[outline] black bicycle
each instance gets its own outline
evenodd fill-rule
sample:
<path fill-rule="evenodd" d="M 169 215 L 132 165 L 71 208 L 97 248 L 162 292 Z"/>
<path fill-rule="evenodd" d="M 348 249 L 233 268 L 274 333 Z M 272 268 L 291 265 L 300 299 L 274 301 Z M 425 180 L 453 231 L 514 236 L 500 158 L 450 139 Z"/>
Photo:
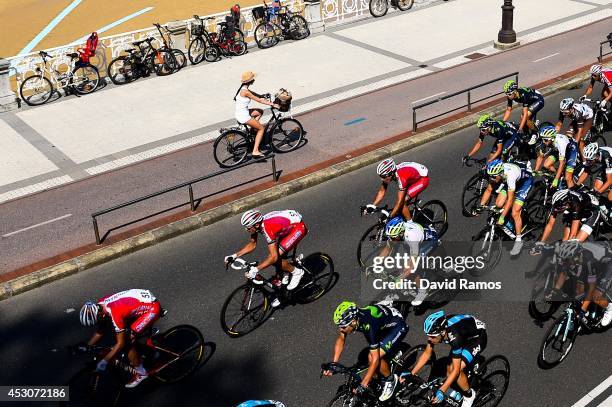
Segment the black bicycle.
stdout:
<path fill-rule="evenodd" d="M 439 200 L 431 200 L 424 203 L 417 199 L 411 199 L 406 203 L 414 221 L 422 225 L 431 225 L 436 231 L 440 239 L 448 229 L 448 212 L 445 204 Z M 362 267 L 369 267 L 372 263 L 373 259 L 379 255 L 383 247 L 386 246 L 388 239 L 384 232 L 387 218 L 384 214 L 374 225 L 370 226 L 362 236 L 358 244 L 357 251 L 357 256 L 358 264 Z M 389 212 L 389 206 L 375 208 L 371 213 Z M 361 215 L 366 209 L 366 205 L 359 208 Z"/>
<path fill-rule="evenodd" d="M 382 390 L 382 386 L 379 379 L 374 379 L 370 384 L 364 394 L 355 394 L 354 390 L 357 389 L 368 367 L 366 363 L 362 362 L 358 362 L 354 366 L 346 367 L 338 363 L 326 363 L 321 365 L 321 369 L 330 371 L 333 375 L 340 374 L 345 376 L 345 381 L 337 390 L 336 394 L 327 407 L 370 407 L 395 406 L 394 399 L 384 402 L 378 401 L 378 396 Z M 412 369 L 423 353 L 425 349 L 425 345 L 421 345 L 411 348 L 407 343 L 401 343 L 397 353 L 390 362 L 391 373 L 399 375 Z M 419 377 L 429 378 L 435 359 L 435 355 L 419 373 Z"/>
<path fill-rule="evenodd" d="M 307 21 L 301 15 L 291 12 L 287 6 L 280 7 L 280 11 L 274 18 L 270 12 L 270 8 L 264 3 L 264 7 L 258 7 L 252 10 L 255 21 L 262 19 L 264 20 L 256 26 L 254 33 L 255 39 L 258 47 L 263 49 L 272 47 L 285 38 L 295 40 L 299 40 L 307 38 L 310 34 L 310 30 Z"/>
<path fill-rule="evenodd" d="M 196 23 L 192 25 L 191 34 L 192 39 L 189 46 L 188 55 L 190 62 L 195 65 L 205 60 L 208 62 L 214 62 L 219 60 L 221 56 L 229 57 L 242 55 L 247 52 L 247 45 L 245 41 L 243 32 L 234 26 L 231 30 L 229 26 L 230 21 L 217 23 L 218 32 L 208 32 L 205 22 L 211 20 L 215 20 L 215 17 L 208 17 L 203 19 L 197 15 L 193 15 Z"/>
<path fill-rule="evenodd" d="M 295 249 L 288 259 L 291 264 L 304 270 L 304 274 L 298 286 L 294 290 L 288 291 L 286 287 L 290 280 L 290 275 L 276 267 L 276 272 L 272 277 L 265 279 L 259 275 L 256 279 L 250 279 L 244 284 L 234 290 L 225 301 L 221 309 L 220 320 L 223 331 L 229 336 L 234 338 L 246 335 L 263 324 L 273 312 L 272 302 L 277 298 L 280 302 L 280 307 L 296 304 L 307 304 L 318 299 L 331 289 L 335 275 L 333 262 L 330 256 L 324 253 L 317 252 L 304 257 L 302 255 L 296 256 Z M 248 271 L 251 266 L 257 266 L 256 262 L 248 262 L 240 258 L 238 258 L 227 264 L 234 269 L 244 272 Z"/>
<path fill-rule="evenodd" d="M 468 375 L 470 386 L 477 394 L 473 404 L 474 407 L 495 407 L 501 402 L 508 388 L 510 377 L 510 364 L 506 357 L 501 355 L 495 355 L 485 360 L 484 356 L 479 355 L 472 370 Z M 457 407 L 461 404 L 446 394 L 443 402 L 433 405 L 431 401 L 435 393 L 444 382 L 444 378 L 438 378 L 428 381 L 421 376 L 409 375 L 396 393 L 395 398 L 395 406 L 409 407 L 437 406 Z"/>
<path fill-rule="evenodd" d="M 174 46 L 170 32 L 167 28 L 162 26 L 158 23 L 152 24 L 155 26 L 160 34 L 163 44 L 159 49 L 171 52 L 175 59 L 173 63 L 175 72 L 185 67 L 187 63 L 187 59 L 183 51 L 174 47 Z"/>
<path fill-rule="evenodd" d="M 585 144 L 596 142 L 600 146 L 608 146 L 604 135 L 605 132 L 612 130 L 612 124 L 611 115 L 608 110 L 601 109 L 600 105 L 600 101 L 594 101 L 590 99 L 584 99 L 583 101 L 592 105 L 593 111 L 593 119 L 592 126 L 589 132 L 585 137 Z"/>
<path fill-rule="evenodd" d="M 107 71 L 112 82 L 117 85 L 122 85 L 132 82 L 141 77 L 147 77 L 153 72 L 159 76 L 163 76 L 170 75 L 178 69 L 175 56 L 168 50 L 155 48 L 152 43 L 157 40 L 151 37 L 144 40 L 132 43 L 136 47 L 124 50 L 129 54 L 120 56 L 112 60 L 109 65 Z"/>
<path fill-rule="evenodd" d="M 294 150 L 300 146 L 305 133 L 302 124 L 296 119 L 291 116 L 282 116 L 290 110 L 290 103 L 283 103 L 275 96 L 275 103 L 282 107 L 278 110 L 271 106 L 272 119 L 265 125 L 262 147 L 266 151 L 272 150 L 278 153 L 286 153 Z M 219 129 L 220 135 L 214 142 L 214 159 L 222 168 L 228 168 L 236 166 L 246 161 L 249 156 L 249 152 L 252 151 L 255 139 L 255 132 L 247 125 L 238 123 L 235 127 Z M 264 98 L 271 100 L 271 94 L 265 94 Z"/>
<path fill-rule="evenodd" d="M 386 15 L 390 6 L 397 9 L 401 11 L 406 11 L 410 9 L 414 5 L 414 0 L 369 0 L 369 10 L 372 16 L 377 18 Z"/>

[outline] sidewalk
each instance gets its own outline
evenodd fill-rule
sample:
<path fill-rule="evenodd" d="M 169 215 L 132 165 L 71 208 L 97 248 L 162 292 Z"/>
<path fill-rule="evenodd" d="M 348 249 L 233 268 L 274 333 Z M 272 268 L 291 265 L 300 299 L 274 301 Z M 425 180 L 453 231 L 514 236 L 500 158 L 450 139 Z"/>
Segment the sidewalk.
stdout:
<path fill-rule="evenodd" d="M 292 91 L 296 102 L 293 114 L 299 114 L 350 97 L 469 61 L 466 55 L 477 53 L 488 55 L 498 52 L 492 46 L 492 40 L 496 38 L 501 18 L 500 4 L 489 0 L 457 0 L 448 2 L 437 2 L 428 7 L 405 13 L 395 13 L 383 19 L 371 19 L 334 29 L 300 42 L 287 42 L 268 50 L 252 50 L 246 56 L 188 68 L 172 76 L 141 80 L 123 87 L 110 86 L 87 97 L 63 99 L 49 105 L 0 116 L 0 143 L 4 158 L 0 164 L 0 202 L 94 175 L 215 138 L 219 127 L 233 123 L 234 104 L 232 97 L 239 83 L 240 72 L 250 69 L 258 73 L 257 90 L 269 92 L 284 86 Z M 535 4 L 530 0 L 515 0 L 515 28 L 522 44 L 530 42 L 612 16 L 612 0 L 540 0 Z"/>

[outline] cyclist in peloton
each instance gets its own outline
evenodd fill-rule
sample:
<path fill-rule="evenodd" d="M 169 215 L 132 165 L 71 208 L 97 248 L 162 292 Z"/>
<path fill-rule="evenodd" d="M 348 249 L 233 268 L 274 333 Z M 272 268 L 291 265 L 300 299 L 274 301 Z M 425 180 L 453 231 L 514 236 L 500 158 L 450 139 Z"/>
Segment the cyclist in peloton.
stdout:
<path fill-rule="evenodd" d="M 552 206 L 548 216 L 548 221 L 544 228 L 543 233 L 536 245 L 536 247 L 547 241 L 551 234 L 557 218 L 559 214 L 563 214 L 563 222 L 565 225 L 562 240 L 576 239 L 583 243 L 591 234 L 593 230 L 598 224 L 600 216 L 599 204 L 597 198 L 589 193 L 585 188 L 575 189 L 576 190 L 564 189 L 555 192 L 552 197 Z"/>
<path fill-rule="evenodd" d="M 513 256 L 518 255 L 523 245 L 521 233 L 523 229 L 522 210 L 532 185 L 533 181 L 533 176 L 529 168 L 523 164 L 515 163 L 503 163 L 501 160 L 497 159 L 487 164 L 487 175 L 489 176 L 490 182 L 483 194 L 478 211 L 480 211 L 488 204 L 494 187 L 498 188 L 504 183 L 505 187 L 498 195 L 496 201 L 496 206 L 501 209 L 501 213 L 497 222 L 498 226 L 506 224 L 506 217 L 510 212 L 514 223 L 514 228 L 516 235 L 515 242 L 510 253 Z"/>
<path fill-rule="evenodd" d="M 557 188 L 559 184 L 561 177 L 565 175 L 565 180 L 569 188 L 574 187 L 574 180 L 573 176 L 578 156 L 578 147 L 575 141 L 568 137 L 562 134 L 558 134 L 556 129 L 551 126 L 547 126 L 540 129 L 539 135 L 543 145 L 550 148 L 547 153 L 542 152 L 537 158 L 535 166 L 535 171 L 539 171 L 542 166 L 548 170 L 556 174 L 552 182 L 552 188 Z M 554 163 L 558 160 L 559 162 L 558 167 L 555 168 Z"/>
<path fill-rule="evenodd" d="M 586 145 L 583 151 L 584 161 L 583 168 L 576 183 L 582 185 L 590 173 L 595 175 L 593 190 L 599 195 L 600 208 L 603 216 L 607 217 L 609 212 L 608 205 L 612 199 L 612 147 L 599 147 L 597 143 L 593 143 Z"/>
<path fill-rule="evenodd" d="M 558 120 L 555 128 L 557 132 L 560 132 L 565 118 L 570 118 L 570 127 L 573 131 L 574 135 L 574 140 L 578 143 L 579 151 L 582 152 L 585 143 L 583 139 L 589 132 L 592 126 L 593 120 L 593 112 L 591 108 L 584 103 L 575 103 L 574 98 L 565 98 L 560 103 L 560 111 Z"/>
<path fill-rule="evenodd" d="M 414 259 L 419 256 L 426 256 L 439 245 L 439 238 L 437 233 L 432 226 L 423 226 L 411 220 L 406 222 L 402 217 L 398 216 L 391 219 L 387 222 L 385 229 L 386 236 L 389 237 L 389 242 L 404 242 L 409 249 L 409 251 L 412 261 L 412 266 L 409 265 L 400 278 L 414 277 L 415 284 L 418 288 L 411 303 L 414 307 L 422 304 L 427 295 L 428 290 L 420 288 L 420 279 L 423 275 L 423 268 L 416 269 Z M 384 249 L 380 256 L 385 257 L 389 254 L 390 248 L 388 244 Z"/>
<path fill-rule="evenodd" d="M 101 298 L 98 302 L 87 301 L 82 307 L 79 314 L 81 324 L 88 327 L 96 326 L 97 330 L 89 340 L 86 346 L 92 346 L 99 342 L 109 328 L 114 328 L 116 343 L 106 355 L 97 364 L 96 371 L 100 373 L 105 371 L 110 361 L 117 356 L 122 349 L 126 349 L 129 362 L 135 371 L 134 376 L 124 387 L 134 388 L 148 377 L 140 356 L 133 345 L 136 339 L 144 334 L 160 317 L 162 309 L 155 297 L 149 290 L 139 289 L 131 289 Z"/>
<path fill-rule="evenodd" d="M 601 94 L 600 108 L 605 109 L 607 104 L 612 98 L 612 69 L 604 68 L 599 64 L 594 64 L 596 65 L 591 66 L 590 71 L 591 76 L 590 83 L 585 93 L 581 98 L 581 100 L 588 97 L 592 94 L 595 82 L 601 82 L 603 86 Z"/>
<path fill-rule="evenodd" d="M 544 97 L 539 91 L 525 87 L 519 87 L 515 80 L 509 80 L 504 85 L 504 92 L 507 97 L 507 106 L 502 121 L 507 121 L 510 117 L 514 102 L 522 103 L 523 107 L 522 111 L 521 120 L 518 128 L 518 132 L 525 132 L 525 125 L 531 134 L 535 128 L 535 122 L 537 117 L 537 113 L 544 107 Z"/>
<path fill-rule="evenodd" d="M 376 210 L 378 204 L 383 200 L 389 185 L 392 181 L 396 181 L 398 185 L 397 199 L 393 209 L 389 214 L 384 213 L 388 218 L 392 218 L 401 215 L 407 220 L 411 220 L 411 215 L 408 208 L 405 204 L 408 200 L 415 199 L 422 192 L 426 189 L 429 183 L 428 170 L 424 165 L 413 162 L 403 162 L 396 165 L 395 161 L 391 157 L 382 161 L 377 167 L 377 174 L 381 177 L 382 182 L 372 204 L 367 204 L 363 214 L 371 213 Z"/>
<path fill-rule="evenodd" d="M 488 113 L 480 117 L 476 124 L 480 131 L 478 139 L 473 147 L 467 155 L 463 157 L 463 163 L 476 154 L 481 148 L 484 142 L 484 138 L 488 135 L 492 136 L 496 141 L 486 161 L 490 162 L 498 158 L 506 160 L 511 149 L 518 144 L 520 140 L 516 128 L 511 123 L 493 119 Z"/>
<path fill-rule="evenodd" d="M 462 401 L 461 407 L 471 407 L 476 397 L 475 391 L 470 388 L 468 378 L 469 373 L 478 368 L 476 361 L 478 356 L 484 351 L 487 345 L 486 324 L 471 315 L 459 314 L 446 315 L 444 311 L 440 310 L 428 316 L 424 323 L 424 331 L 428 338 L 426 348 L 415 365 L 411 372 L 402 374 L 404 376 L 412 374 L 416 375 L 427 363 L 431 357 L 435 346 L 443 342 L 449 344 L 451 348 L 449 357 L 450 363 L 447 367 L 446 379 L 442 385 L 436 392 L 432 400 L 436 404 L 442 402 L 445 398 L 444 393 L 448 392 L 455 382 L 461 390 L 461 395 L 451 391 L 450 395 L 457 401 Z"/>
<path fill-rule="evenodd" d="M 383 388 L 379 401 L 385 401 L 392 397 L 398 381 L 397 375 L 391 373 L 389 362 L 395 356 L 402 341 L 407 333 L 408 329 L 401 313 L 394 308 L 386 305 L 378 304 L 360 308 L 353 302 L 344 301 L 338 305 L 333 316 L 334 323 L 339 326 L 339 333 L 334 346 L 333 364 L 338 362 L 344 349 L 347 335 L 357 332 L 363 332 L 369 345 L 368 364 L 368 369 L 355 393 L 364 393 L 374 376 L 379 372 L 382 377 Z M 322 372 L 326 376 L 331 376 L 332 372 L 326 370 Z"/>
<path fill-rule="evenodd" d="M 239 257 L 252 252 L 257 246 L 257 239 L 259 234 L 264 234 L 268 247 L 268 257 L 256 266 L 251 266 L 249 271 L 244 274 L 248 279 L 252 279 L 254 283 L 259 284 L 263 283 L 263 278 L 259 275 L 260 271 L 281 261 L 281 269 L 292 275 L 287 288 L 289 290 L 293 290 L 298 286 L 304 272 L 301 268 L 295 267 L 287 261 L 286 255 L 296 248 L 299 243 L 307 233 L 307 228 L 300 214 L 294 210 L 273 211 L 263 216 L 259 209 L 245 211 L 241 218 L 241 223 L 250 235 L 250 239 L 246 245 L 234 254 L 225 257 L 225 264 L 230 263 Z M 271 305 L 275 306 L 280 305 L 280 301 L 276 298 Z"/>

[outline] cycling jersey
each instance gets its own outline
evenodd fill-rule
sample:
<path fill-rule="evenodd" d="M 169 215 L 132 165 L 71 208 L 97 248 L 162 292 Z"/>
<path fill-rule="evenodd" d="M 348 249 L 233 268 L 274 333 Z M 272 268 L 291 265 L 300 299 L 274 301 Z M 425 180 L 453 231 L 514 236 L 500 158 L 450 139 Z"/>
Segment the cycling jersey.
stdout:
<path fill-rule="evenodd" d="M 460 314 L 456 315 L 448 315 L 447 319 L 446 336 L 444 341 L 451 346 L 450 358 L 458 358 L 463 360 L 468 368 L 472 367 L 477 355 L 481 353 L 486 347 L 487 342 L 486 327 L 485 323 L 470 315 Z"/>
<path fill-rule="evenodd" d="M 607 175 L 612 173 L 612 147 L 600 147 L 598 152 L 599 156 L 599 160 L 597 162 L 593 161 L 589 163 L 584 163 L 584 170 L 589 174 L 595 174 L 595 177 L 603 182 L 607 181 Z"/>
<path fill-rule="evenodd" d="M 101 298 L 98 302 L 104 312 L 110 319 L 116 332 L 123 332 L 128 326 L 134 333 L 140 333 L 159 318 L 161 310 L 160 304 L 155 297 L 150 291 L 141 289 L 131 289 Z"/>
<path fill-rule="evenodd" d="M 566 170 L 572 171 L 576 166 L 578 155 L 578 146 L 576 142 L 568 137 L 562 134 L 557 134 L 553 143 L 552 156 L 561 160 L 565 160 Z"/>
<path fill-rule="evenodd" d="M 282 211 L 274 211 L 264 215 L 261 230 L 265 237 L 268 244 L 276 242 L 281 238 L 287 235 L 293 228 L 297 224 L 302 223 L 302 216 L 297 211 L 291 210 L 284 210 Z"/>
<path fill-rule="evenodd" d="M 543 95 L 539 92 L 531 88 L 523 87 L 517 88 L 518 96 L 513 99 L 508 98 L 508 107 L 512 107 L 513 103 L 514 102 L 523 104 L 523 107 L 528 107 L 533 104 L 542 100 L 543 100 Z"/>
<path fill-rule="evenodd" d="M 430 226 L 423 226 L 413 221 L 407 221 L 405 223 L 404 242 L 407 243 L 410 249 L 410 255 L 413 256 L 424 255 L 428 254 L 430 250 L 437 246 L 438 240 L 439 240 L 438 235 L 434 228 Z"/>
<path fill-rule="evenodd" d="M 505 154 L 515 145 L 518 139 L 518 133 L 514 125 L 508 122 L 498 121 L 496 120 L 491 123 L 490 130 L 488 134 L 496 139 L 496 141 L 491 152 L 495 152 L 499 144 L 502 144 L 502 153 Z M 485 135 L 481 133 L 479 137 L 481 141 L 485 141 L 484 140 Z"/>
<path fill-rule="evenodd" d="M 574 103 L 570 112 L 570 116 L 569 116 L 572 120 L 572 122 L 581 127 L 586 121 L 593 119 L 593 110 L 588 106 L 584 103 Z M 559 121 L 563 122 L 566 116 L 565 117 L 561 111 L 559 114 Z"/>
<path fill-rule="evenodd" d="M 394 308 L 385 305 L 378 304 L 367 307 L 360 308 L 358 312 L 358 326 L 356 330 L 364 334 L 371 350 L 381 349 L 385 351 L 386 355 L 392 357 L 391 354 L 406 335 L 408 330 L 403 317 L 399 311 Z"/>
<path fill-rule="evenodd" d="M 574 190 L 569 190 L 569 208 L 565 210 L 560 210 L 552 207 L 549 216 L 556 216 L 562 212 L 563 214 L 563 220 L 568 226 L 574 221 L 578 220 L 582 223 L 581 230 L 585 231 L 588 234 L 590 234 L 599 221 L 600 214 L 599 209 L 599 200 L 585 188 Z"/>
<path fill-rule="evenodd" d="M 514 163 L 503 163 L 503 169 L 502 178 L 507 188 L 499 192 L 504 194 L 508 191 L 515 191 L 515 203 L 522 205 L 525 201 L 533 183 L 533 177 L 531 171 L 525 166 Z"/>
<path fill-rule="evenodd" d="M 600 82 L 610 89 L 612 86 L 612 69 L 603 69 L 600 78 L 599 82 Z M 596 80 L 591 76 L 590 86 L 591 85 L 592 86 L 595 84 Z"/>
<path fill-rule="evenodd" d="M 415 197 L 425 189 L 429 185 L 428 169 L 424 165 L 413 162 L 404 162 L 396 165 L 396 177 L 399 190 L 407 190 L 407 198 Z"/>

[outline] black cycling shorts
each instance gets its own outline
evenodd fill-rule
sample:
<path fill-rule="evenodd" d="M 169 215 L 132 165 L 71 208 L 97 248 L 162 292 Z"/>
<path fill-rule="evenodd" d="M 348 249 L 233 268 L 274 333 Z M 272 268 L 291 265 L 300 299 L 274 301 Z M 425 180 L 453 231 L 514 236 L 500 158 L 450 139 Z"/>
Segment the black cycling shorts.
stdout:
<path fill-rule="evenodd" d="M 391 360 L 395 355 L 399 349 L 399 345 L 400 345 L 407 334 L 408 328 L 404 322 L 403 324 L 399 324 L 392 328 L 386 331 L 384 336 L 382 340 L 378 343 L 378 348 L 385 352 L 384 359 Z"/>
<path fill-rule="evenodd" d="M 486 348 L 487 344 L 487 335 L 484 331 L 479 337 L 471 341 L 465 346 L 462 348 L 451 350 L 449 357 L 452 359 L 460 358 L 464 362 L 466 367 L 464 372 L 471 372 L 478 357 Z"/>
<path fill-rule="evenodd" d="M 538 112 L 544 107 L 544 98 L 540 97 L 537 101 L 532 103 L 528 106 L 528 110 L 532 115 L 531 119 L 535 121 Z"/>

